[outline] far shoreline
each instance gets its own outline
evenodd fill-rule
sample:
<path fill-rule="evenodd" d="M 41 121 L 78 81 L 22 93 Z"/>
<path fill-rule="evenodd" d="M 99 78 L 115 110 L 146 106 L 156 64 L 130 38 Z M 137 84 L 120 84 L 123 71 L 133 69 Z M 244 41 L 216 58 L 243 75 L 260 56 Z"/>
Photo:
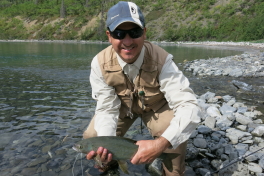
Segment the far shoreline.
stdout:
<path fill-rule="evenodd" d="M 197 42 L 183 41 L 170 42 L 164 41 L 150 41 L 150 42 L 162 45 L 197 45 L 216 46 L 233 46 L 248 47 L 252 47 L 258 49 L 264 48 L 264 43 L 260 43 L 244 42 L 234 42 L 230 41 L 226 42 L 206 41 Z M 16 39 L 12 40 L 0 40 L 0 42 L 42 42 L 61 43 L 85 43 L 104 44 L 108 44 L 110 43 L 106 41 L 102 41 L 82 40 L 40 40 L 36 39 L 28 40 L 21 40 Z"/>

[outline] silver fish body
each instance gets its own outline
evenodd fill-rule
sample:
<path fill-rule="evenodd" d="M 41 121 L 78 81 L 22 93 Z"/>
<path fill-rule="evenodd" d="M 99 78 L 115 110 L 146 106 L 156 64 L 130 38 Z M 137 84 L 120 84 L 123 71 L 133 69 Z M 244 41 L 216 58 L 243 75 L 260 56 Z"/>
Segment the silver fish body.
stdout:
<path fill-rule="evenodd" d="M 100 147 L 107 148 L 108 152 L 112 154 L 113 158 L 113 160 L 117 160 L 118 163 L 120 168 L 124 173 L 128 174 L 127 165 L 126 160 L 130 160 L 136 153 L 138 149 L 138 145 L 135 145 L 136 141 L 131 139 L 122 137 L 114 136 L 97 136 L 99 137 L 94 137 L 86 139 L 84 139 L 76 143 L 73 147 L 74 150 L 85 154 L 89 153 L 91 151 L 96 151 Z M 162 160 L 166 167 L 169 171 L 172 171 L 172 164 L 170 159 L 167 158 L 177 157 L 178 155 L 167 153 L 163 153 L 158 157 Z M 98 161 L 101 166 L 100 159 L 101 158 L 97 158 L 97 163 Z"/>
<path fill-rule="evenodd" d="M 91 151 L 97 151 L 98 147 L 103 147 L 107 149 L 112 155 L 114 160 L 127 160 L 132 158 L 137 151 L 139 146 L 135 145 L 136 141 L 127 138 L 114 136 L 97 136 L 99 137 L 94 137 L 86 139 L 80 141 L 74 145 L 73 149 L 79 152 L 87 154 Z"/>

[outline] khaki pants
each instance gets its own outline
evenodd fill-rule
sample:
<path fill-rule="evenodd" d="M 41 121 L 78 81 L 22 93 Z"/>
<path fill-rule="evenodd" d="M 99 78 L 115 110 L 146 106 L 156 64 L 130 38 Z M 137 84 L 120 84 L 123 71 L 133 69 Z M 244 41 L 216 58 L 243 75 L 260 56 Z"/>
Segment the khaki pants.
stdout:
<path fill-rule="evenodd" d="M 148 128 L 151 134 L 154 138 L 160 137 L 169 125 L 171 120 L 173 117 L 173 112 L 166 103 L 165 105 L 156 112 L 151 111 L 143 113 L 142 115 L 142 119 L 145 124 Z M 176 153 L 180 155 L 176 158 L 172 158 L 173 167 L 173 171 L 169 172 L 163 164 L 164 174 L 166 176 L 182 176 L 184 175 L 185 167 L 185 157 L 186 151 L 187 141 L 180 145 L 175 149 L 168 149 L 163 152 L 166 153 Z M 116 131 L 117 136 L 124 136 L 127 131 L 136 119 L 136 118 L 131 119 L 131 118 L 126 116 L 126 108 L 125 108 L 120 107 L 120 116 L 118 122 L 117 129 L 117 133 Z M 88 127 L 84 132 L 83 135 L 84 139 L 91 137 L 97 136 L 97 134 L 95 130 L 94 129 L 94 116 Z"/>

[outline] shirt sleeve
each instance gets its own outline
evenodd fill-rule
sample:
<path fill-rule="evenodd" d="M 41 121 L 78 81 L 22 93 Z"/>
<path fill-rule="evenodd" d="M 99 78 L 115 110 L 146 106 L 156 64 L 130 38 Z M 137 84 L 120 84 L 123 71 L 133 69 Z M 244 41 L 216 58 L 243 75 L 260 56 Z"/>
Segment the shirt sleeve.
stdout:
<path fill-rule="evenodd" d="M 95 56 L 92 61 L 91 65 L 90 82 L 92 89 L 92 96 L 97 102 L 95 113 L 95 123 L 94 127 L 96 131 L 98 136 L 116 136 L 117 121 L 118 121 L 119 114 L 119 110 L 121 103 L 121 102 L 116 93 L 115 94 L 115 89 L 111 86 L 109 86 L 105 83 L 97 57 L 98 56 Z"/>
<path fill-rule="evenodd" d="M 169 127 L 165 131 L 162 135 L 162 137 L 166 138 L 171 144 L 174 149 L 182 143 L 186 141 L 190 136 L 197 126 L 200 121 L 200 109 L 197 104 L 197 100 L 195 95 L 192 90 L 189 86 L 189 81 L 178 68 L 173 61 L 173 56 L 169 54 L 159 76 L 160 84 L 160 89 L 164 94 L 169 106 L 174 112 L 174 116 L 170 123 Z"/>

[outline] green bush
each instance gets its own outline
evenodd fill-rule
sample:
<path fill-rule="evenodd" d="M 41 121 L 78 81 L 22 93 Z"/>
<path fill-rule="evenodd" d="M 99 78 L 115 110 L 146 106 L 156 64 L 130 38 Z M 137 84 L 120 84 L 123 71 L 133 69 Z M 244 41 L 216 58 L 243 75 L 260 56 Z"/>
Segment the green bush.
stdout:
<path fill-rule="evenodd" d="M 62 38 L 64 40 L 72 40 L 76 39 L 77 33 L 76 31 L 67 31 L 63 33 Z"/>
<path fill-rule="evenodd" d="M 148 13 L 145 17 L 145 21 L 148 22 L 154 20 L 156 20 L 162 16 L 166 11 L 167 10 L 162 9 L 160 10 L 155 10 Z"/>
<path fill-rule="evenodd" d="M 94 35 L 95 35 L 96 31 L 93 29 L 87 29 L 82 33 L 81 34 L 81 40 L 91 40 Z"/>
<path fill-rule="evenodd" d="M 28 37 L 28 35 L 27 31 L 24 27 L 23 22 L 15 18 L 14 17 L 11 21 L 7 21 L 9 20 L 3 18 L 3 19 L 0 20 L 0 35 L 1 39 L 24 39 Z"/>
<path fill-rule="evenodd" d="M 36 38 L 41 39 L 50 40 L 54 39 L 53 35 L 56 31 L 58 29 L 54 28 L 51 24 L 49 24 L 45 26 L 41 28 L 41 29 L 38 33 L 36 37 Z"/>

